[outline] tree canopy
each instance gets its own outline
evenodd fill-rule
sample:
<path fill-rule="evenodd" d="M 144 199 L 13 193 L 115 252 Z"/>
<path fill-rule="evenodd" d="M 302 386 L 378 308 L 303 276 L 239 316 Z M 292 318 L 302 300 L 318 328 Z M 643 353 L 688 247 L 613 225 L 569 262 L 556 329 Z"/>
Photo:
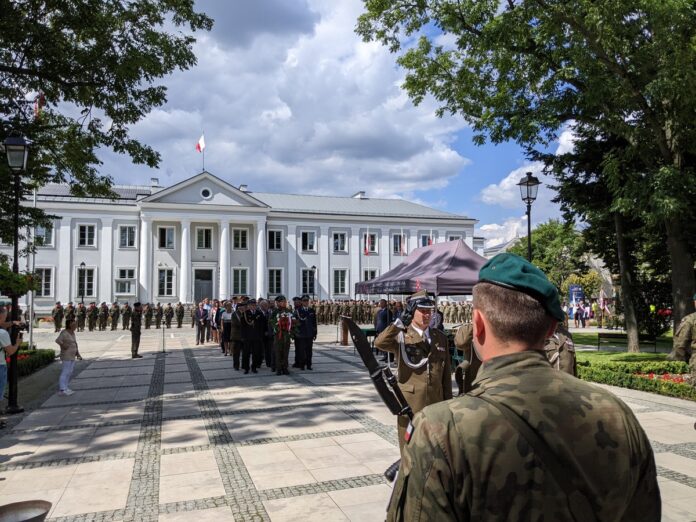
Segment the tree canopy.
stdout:
<path fill-rule="evenodd" d="M 416 104 L 429 94 L 440 102 L 439 114 L 458 114 L 473 126 L 476 142 L 513 140 L 525 147 L 530 155 L 542 150 L 566 128 L 581 136 L 612 137 L 621 145 L 609 150 L 599 163 L 597 174 L 608 192 L 608 209 L 620 216 L 639 215 L 644 224 L 658 228 L 664 233 L 670 262 L 673 303 L 677 320 L 693 308 L 690 296 L 696 288 L 693 251 L 688 243 L 689 225 L 694 222 L 696 122 L 696 45 L 696 7 L 688 0 L 574 0 L 570 2 L 557 0 L 393 0 L 365 0 L 366 12 L 358 19 L 357 32 L 367 40 L 378 40 L 400 55 L 398 61 L 407 71 L 404 87 Z M 560 198 L 571 207 L 576 202 Z"/>

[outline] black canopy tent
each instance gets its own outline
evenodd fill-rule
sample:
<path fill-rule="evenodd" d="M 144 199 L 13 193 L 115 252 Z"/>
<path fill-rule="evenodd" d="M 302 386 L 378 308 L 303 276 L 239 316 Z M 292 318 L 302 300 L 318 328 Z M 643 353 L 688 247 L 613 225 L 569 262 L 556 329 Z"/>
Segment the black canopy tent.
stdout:
<path fill-rule="evenodd" d="M 355 290 L 357 294 L 409 294 L 424 289 L 437 295 L 454 295 L 471 294 L 473 287 L 478 281 L 478 272 L 487 260 L 475 252 L 462 240 L 456 240 L 415 249 L 403 262 L 391 270 L 372 280 L 356 283 Z"/>

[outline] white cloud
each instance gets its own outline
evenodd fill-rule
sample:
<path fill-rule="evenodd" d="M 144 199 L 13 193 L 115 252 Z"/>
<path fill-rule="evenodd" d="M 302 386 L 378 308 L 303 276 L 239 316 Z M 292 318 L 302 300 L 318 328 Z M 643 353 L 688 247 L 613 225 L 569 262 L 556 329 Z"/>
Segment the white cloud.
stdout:
<path fill-rule="evenodd" d="M 485 246 L 489 247 L 505 243 L 517 237 L 522 237 L 527 235 L 527 220 L 526 215 L 519 218 L 512 217 L 507 219 L 501 224 L 492 223 L 484 225 L 479 228 L 480 233 L 485 239 Z"/>
<path fill-rule="evenodd" d="M 254 8 L 220 3 L 207 0 L 198 3 L 217 20 L 213 33 L 200 35 L 195 50 L 200 62 L 194 69 L 173 75 L 167 82 L 169 89 L 167 106 L 147 116 L 134 130 L 135 135 L 162 153 L 161 172 L 131 165 L 127 158 L 105 153 L 103 170 L 120 183 L 131 183 L 155 175 L 166 185 L 180 181 L 200 171 L 202 158 L 193 149 L 202 130 L 206 136 L 206 169 L 234 184 L 247 183 L 251 191 L 264 191 L 348 195 L 363 189 L 372 197 L 389 197 L 444 187 L 469 163 L 452 145 L 454 134 L 466 125 L 457 117 L 436 118 L 437 103 L 429 98 L 415 108 L 400 87 L 404 73 L 395 66 L 395 56 L 378 43 L 363 43 L 353 30 L 363 7 L 362 1 L 300 0 L 265 0 Z M 241 28 L 236 15 L 246 21 Z M 283 18 L 273 6 L 287 14 Z"/>

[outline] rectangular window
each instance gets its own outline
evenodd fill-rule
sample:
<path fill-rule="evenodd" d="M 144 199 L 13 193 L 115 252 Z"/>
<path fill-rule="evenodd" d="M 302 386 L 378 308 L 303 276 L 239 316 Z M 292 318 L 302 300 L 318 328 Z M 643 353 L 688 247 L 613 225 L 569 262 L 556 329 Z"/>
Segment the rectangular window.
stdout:
<path fill-rule="evenodd" d="M 334 270 L 333 287 L 333 294 L 346 294 L 347 280 L 347 270 L 343 269 Z"/>
<path fill-rule="evenodd" d="M 275 295 L 282 294 L 282 269 L 268 269 L 268 283 L 269 293 Z"/>
<path fill-rule="evenodd" d="M 158 227 L 158 244 L 160 249 L 175 249 L 175 227 Z"/>
<path fill-rule="evenodd" d="M 428 246 L 434 243 L 431 236 L 427 234 L 422 234 L 420 237 L 420 243 L 421 247 Z"/>
<path fill-rule="evenodd" d="M 50 224 L 44 227 L 38 226 L 35 229 L 35 245 L 38 247 L 49 247 L 54 245 L 53 240 L 53 226 L 54 225 Z"/>
<path fill-rule="evenodd" d="M 333 252 L 346 252 L 347 248 L 346 233 L 341 232 L 333 233 Z"/>
<path fill-rule="evenodd" d="M 212 249 L 212 228 L 207 228 L 197 227 L 196 232 L 197 240 L 196 247 L 198 250 L 205 249 L 209 250 Z"/>
<path fill-rule="evenodd" d="M 301 293 L 307 295 L 314 296 L 316 292 L 315 289 L 315 271 L 312 269 L 302 269 L 302 289 Z"/>
<path fill-rule="evenodd" d="M 304 231 L 301 235 L 302 247 L 302 251 L 307 252 L 316 252 L 316 244 L 315 242 L 316 236 L 315 232 L 311 231 Z"/>
<path fill-rule="evenodd" d="M 376 278 L 377 276 L 377 270 L 373 269 L 366 269 L 363 274 L 364 276 L 364 281 L 369 281 Z"/>
<path fill-rule="evenodd" d="M 449 235 L 448 237 L 448 241 L 452 241 L 461 240 L 462 238 L 462 236 L 460 235 Z"/>
<path fill-rule="evenodd" d="M 248 295 L 248 270 L 245 268 L 233 268 L 233 287 L 232 291 L 234 295 Z"/>
<path fill-rule="evenodd" d="M 159 269 L 158 280 L 158 296 L 173 296 L 173 269 Z"/>
<path fill-rule="evenodd" d="M 393 254 L 398 255 L 407 255 L 407 244 L 405 235 L 398 234 L 393 236 Z"/>
<path fill-rule="evenodd" d="M 119 248 L 135 248 L 136 236 L 136 227 L 133 225 L 129 225 L 125 226 L 123 225 L 119 227 Z"/>
<path fill-rule="evenodd" d="M 78 246 L 83 247 L 92 247 L 96 246 L 95 241 L 95 225 L 79 225 L 78 230 Z"/>
<path fill-rule="evenodd" d="M 246 229 L 233 229 L 233 248 L 237 250 L 248 250 L 248 234 Z"/>
<path fill-rule="evenodd" d="M 84 269 L 78 268 L 77 272 L 78 276 L 77 279 L 78 283 L 77 288 L 78 297 L 95 297 L 95 279 L 94 274 L 95 270 L 92 268 L 86 268 Z"/>
<path fill-rule="evenodd" d="M 282 231 L 276 230 L 268 230 L 268 251 L 282 251 Z"/>
<path fill-rule="evenodd" d="M 52 294 L 52 268 L 36 268 L 36 274 L 39 281 L 38 287 L 36 291 L 36 297 L 50 297 Z"/>
<path fill-rule="evenodd" d="M 135 287 L 135 269 L 131 268 L 120 268 L 116 270 L 117 277 L 115 283 L 115 293 L 120 294 L 133 295 Z"/>
<path fill-rule="evenodd" d="M 363 250 L 366 255 L 377 252 L 377 234 L 372 233 L 368 234 L 366 233 L 363 237 Z"/>

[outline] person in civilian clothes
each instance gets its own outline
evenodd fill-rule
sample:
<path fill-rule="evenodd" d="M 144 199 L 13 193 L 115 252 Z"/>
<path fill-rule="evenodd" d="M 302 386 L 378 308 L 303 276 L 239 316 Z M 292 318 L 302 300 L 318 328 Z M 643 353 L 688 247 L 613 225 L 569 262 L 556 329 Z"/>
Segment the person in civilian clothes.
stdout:
<path fill-rule="evenodd" d="M 65 329 L 61 331 L 55 342 L 59 345 L 60 349 L 61 369 L 61 373 L 59 379 L 59 395 L 68 396 L 74 393 L 68 386 L 71 377 L 74 370 L 76 360 L 82 360 L 78 347 L 75 334 L 77 324 L 75 319 L 66 319 Z"/>
<path fill-rule="evenodd" d="M 196 337 L 196 345 L 203 344 L 205 343 L 207 329 L 209 320 L 208 315 L 208 311 L 205 307 L 203 302 L 200 302 L 195 314 L 195 318 L 197 326 Z"/>

